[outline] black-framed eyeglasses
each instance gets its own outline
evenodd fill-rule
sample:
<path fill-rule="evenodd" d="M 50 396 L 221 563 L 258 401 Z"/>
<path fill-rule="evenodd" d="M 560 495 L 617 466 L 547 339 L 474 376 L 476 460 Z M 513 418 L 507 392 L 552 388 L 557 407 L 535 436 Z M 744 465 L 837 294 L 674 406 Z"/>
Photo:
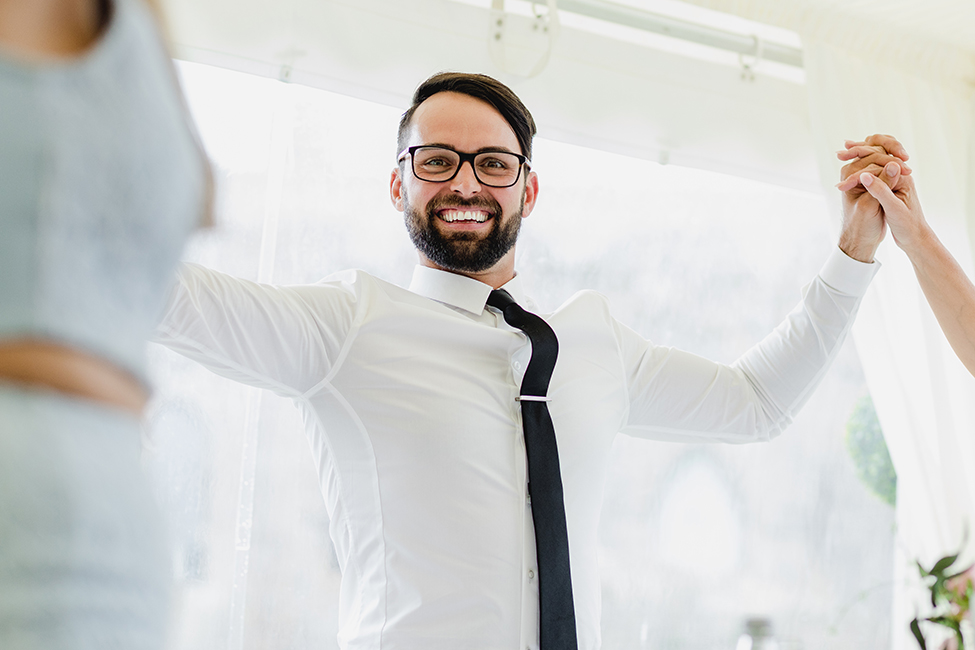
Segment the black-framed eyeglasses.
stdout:
<path fill-rule="evenodd" d="M 411 167 L 416 178 L 430 182 L 446 182 L 455 178 L 464 162 L 469 162 L 478 182 L 489 187 L 503 188 L 512 186 L 518 182 L 522 167 L 530 164 L 526 156 L 506 151 L 485 151 L 474 153 L 464 153 L 442 146 L 420 145 L 407 148 L 397 158 L 401 163 L 408 154 L 411 159 Z"/>

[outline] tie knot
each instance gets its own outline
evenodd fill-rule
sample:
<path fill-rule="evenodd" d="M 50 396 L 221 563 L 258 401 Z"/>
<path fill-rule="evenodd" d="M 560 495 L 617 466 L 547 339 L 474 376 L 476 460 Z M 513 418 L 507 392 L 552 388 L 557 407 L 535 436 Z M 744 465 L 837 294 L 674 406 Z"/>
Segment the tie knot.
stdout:
<path fill-rule="evenodd" d="M 491 291 L 487 300 L 487 304 L 503 312 L 508 307 L 513 304 L 517 304 L 510 294 L 505 289 L 495 289 Z"/>

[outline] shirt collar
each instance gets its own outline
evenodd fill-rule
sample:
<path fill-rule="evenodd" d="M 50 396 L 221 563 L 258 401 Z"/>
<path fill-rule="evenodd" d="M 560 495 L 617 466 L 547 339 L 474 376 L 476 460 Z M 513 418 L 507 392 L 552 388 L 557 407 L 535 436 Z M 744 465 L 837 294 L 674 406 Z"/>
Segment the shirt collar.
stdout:
<path fill-rule="evenodd" d="M 492 287 L 472 278 L 448 271 L 417 265 L 409 287 L 410 291 L 427 298 L 467 311 L 476 315 L 482 314 Z M 533 305 L 523 291 L 521 279 L 517 275 L 502 287 L 520 304 L 530 309 Z"/>

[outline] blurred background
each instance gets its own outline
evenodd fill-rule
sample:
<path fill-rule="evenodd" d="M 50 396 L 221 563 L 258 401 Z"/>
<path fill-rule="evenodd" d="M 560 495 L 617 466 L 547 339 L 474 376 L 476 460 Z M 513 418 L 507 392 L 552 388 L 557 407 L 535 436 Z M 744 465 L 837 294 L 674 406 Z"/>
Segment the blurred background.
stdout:
<path fill-rule="evenodd" d="M 969 2 L 785 0 L 706 2 L 565 0 L 547 3 L 488 0 L 264 0 L 169 0 L 163 2 L 180 78 L 217 176 L 217 227 L 194 238 L 186 258 L 242 277 L 281 284 L 313 282 L 348 267 L 406 285 L 416 260 L 401 220 L 387 198 L 398 120 L 418 82 L 441 69 L 484 72 L 505 81 L 524 99 L 540 126 L 533 163 L 541 186 L 539 204 L 523 228 L 517 265 L 538 303 L 553 309 L 580 288 L 596 289 L 609 296 L 616 317 L 654 341 L 729 363 L 779 323 L 834 247 L 839 219 L 836 152 L 847 138 L 892 132 L 908 146 L 928 219 L 970 274 L 975 185 L 975 5 Z M 768 619 L 781 648 L 912 648 L 907 625 L 918 606 L 915 558 L 928 562 L 960 547 L 975 493 L 975 385 L 945 343 L 902 254 L 888 242 L 877 256 L 884 266 L 864 302 L 853 337 L 791 429 L 768 445 L 679 445 L 618 438 L 600 526 L 604 649 L 734 649 L 749 619 Z M 173 649 L 335 648 L 339 577 L 318 480 L 297 414 L 286 401 L 221 379 L 158 346 L 150 347 L 156 392 L 145 429 L 145 464 L 169 519 L 180 598 Z"/>

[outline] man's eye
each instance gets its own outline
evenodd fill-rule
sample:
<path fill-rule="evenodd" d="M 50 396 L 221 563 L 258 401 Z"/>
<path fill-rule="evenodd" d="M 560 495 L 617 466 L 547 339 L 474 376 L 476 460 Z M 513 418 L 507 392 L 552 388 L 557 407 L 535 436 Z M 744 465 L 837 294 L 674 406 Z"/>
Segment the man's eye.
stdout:
<path fill-rule="evenodd" d="M 508 168 L 509 166 L 506 161 L 496 158 L 489 158 L 485 159 L 482 159 L 479 164 L 480 167 L 495 170 L 503 170 Z"/>
<path fill-rule="evenodd" d="M 452 165 L 448 160 L 441 158 L 434 158 L 426 160 L 422 164 L 426 167 L 448 167 Z"/>

